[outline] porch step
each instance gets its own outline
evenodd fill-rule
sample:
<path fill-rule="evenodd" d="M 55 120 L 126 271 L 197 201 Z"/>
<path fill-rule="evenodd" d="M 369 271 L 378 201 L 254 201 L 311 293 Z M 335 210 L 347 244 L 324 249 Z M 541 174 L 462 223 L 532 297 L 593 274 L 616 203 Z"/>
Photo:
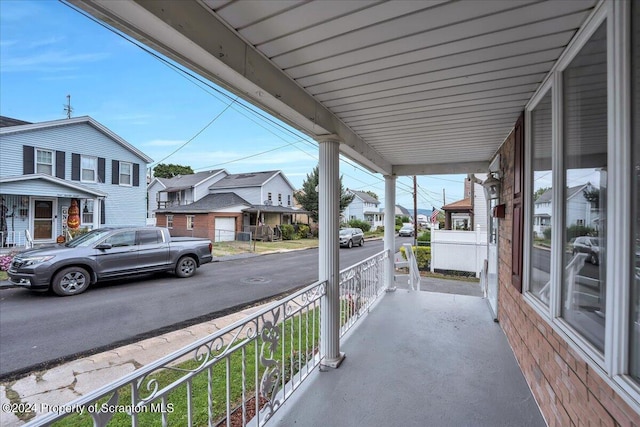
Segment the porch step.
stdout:
<path fill-rule="evenodd" d="M 395 264 L 395 268 L 409 268 L 409 261 L 396 261 Z"/>

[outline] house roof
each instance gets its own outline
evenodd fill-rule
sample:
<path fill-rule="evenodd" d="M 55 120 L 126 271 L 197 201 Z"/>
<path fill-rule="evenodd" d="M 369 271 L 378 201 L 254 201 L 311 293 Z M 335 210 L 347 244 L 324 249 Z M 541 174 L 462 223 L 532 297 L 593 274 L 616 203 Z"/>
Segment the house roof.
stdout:
<path fill-rule="evenodd" d="M 274 171 L 269 171 L 255 172 L 235 174 L 231 174 L 210 186 L 209 189 L 228 189 L 250 187 L 259 187 L 265 184 L 279 174 L 280 174 L 287 183 L 292 189 L 295 189 L 281 171 L 276 170 Z"/>
<path fill-rule="evenodd" d="M 94 128 L 119 144 L 129 151 L 131 152 L 147 163 L 151 163 L 153 160 L 135 147 L 89 116 L 82 116 L 80 117 L 27 124 L 18 125 L 6 127 L 0 127 L 0 135 L 4 135 L 21 132 L 26 132 L 64 126 L 69 126 L 81 124 L 88 124 Z"/>
<path fill-rule="evenodd" d="M 397 215 L 401 215 L 410 216 L 410 212 L 407 209 L 400 205 L 396 205 L 395 214 Z"/>
<path fill-rule="evenodd" d="M 227 193 L 210 194 L 195 202 L 187 205 L 174 206 L 157 210 L 154 212 L 159 212 L 170 213 L 174 212 L 187 213 L 204 213 L 213 212 L 233 206 L 244 205 L 251 206 L 251 204 L 239 196 L 234 193 L 231 192 Z"/>
<path fill-rule="evenodd" d="M 22 125 L 31 124 L 30 122 L 25 121 L 8 117 L 4 116 L 0 116 L 0 128 L 7 127 Z"/>
<path fill-rule="evenodd" d="M 368 193 L 360 191 L 350 190 L 351 193 L 362 200 L 367 203 L 371 203 L 378 204 L 380 203 L 377 199 L 368 194 Z"/>
<path fill-rule="evenodd" d="M 42 180 L 47 181 L 65 187 L 90 194 L 99 197 L 108 197 L 107 193 L 76 183 L 73 181 L 64 180 L 50 175 L 38 173 L 36 174 L 31 174 L 6 177 L 0 178 L 0 184 L 7 184 L 16 182 Z"/>
<path fill-rule="evenodd" d="M 582 184 L 577 186 L 567 188 L 566 197 L 568 199 L 573 197 L 579 193 L 583 190 L 588 187 L 592 187 L 591 183 Z M 546 203 L 551 202 L 552 198 L 552 189 L 550 188 L 541 194 L 535 202 L 537 204 L 542 203 Z"/>
<path fill-rule="evenodd" d="M 178 175 L 171 178 L 157 178 L 159 182 L 163 184 L 166 188 L 160 192 L 173 192 L 194 187 L 207 179 L 224 171 L 224 169 L 217 169 L 215 170 L 205 171 L 192 174 Z"/>
<path fill-rule="evenodd" d="M 310 212 L 305 210 L 299 209 L 295 209 L 290 207 L 269 205 L 255 205 L 243 210 L 243 212 L 247 212 L 254 213 L 258 212 L 267 213 L 278 213 L 301 214 L 306 214 Z"/>
<path fill-rule="evenodd" d="M 472 205 L 471 200 L 470 198 L 466 198 L 461 200 L 453 202 L 442 207 L 443 210 L 447 210 L 451 211 L 458 210 L 468 210 L 472 209 Z"/>

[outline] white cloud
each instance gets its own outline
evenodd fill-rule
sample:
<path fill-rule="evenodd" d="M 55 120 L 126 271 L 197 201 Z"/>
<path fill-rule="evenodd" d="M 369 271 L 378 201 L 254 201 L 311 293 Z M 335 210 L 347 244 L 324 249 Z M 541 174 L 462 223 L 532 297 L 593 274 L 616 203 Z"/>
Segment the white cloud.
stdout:
<path fill-rule="evenodd" d="M 51 51 L 32 55 L 8 57 L 4 54 L 0 68 L 2 72 L 21 72 L 34 71 L 50 73 L 70 70 L 74 69 L 80 64 L 84 63 L 102 61 L 110 56 L 106 53 L 70 54 L 63 51 Z"/>

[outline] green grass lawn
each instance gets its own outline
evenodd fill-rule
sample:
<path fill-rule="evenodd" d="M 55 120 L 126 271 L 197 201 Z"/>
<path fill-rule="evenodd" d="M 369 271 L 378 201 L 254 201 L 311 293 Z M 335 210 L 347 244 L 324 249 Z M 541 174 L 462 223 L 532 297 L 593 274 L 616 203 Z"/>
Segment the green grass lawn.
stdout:
<path fill-rule="evenodd" d="M 191 412 L 194 426 L 207 426 L 210 412 L 212 421 L 226 418 L 227 405 L 226 392 L 227 388 L 226 377 L 230 379 L 229 385 L 230 405 L 232 410 L 255 397 L 256 384 L 260 383 L 265 367 L 260 364 L 256 375 L 254 361 L 261 356 L 271 358 L 270 345 L 260 338 L 241 346 L 242 341 L 233 345 L 236 350 L 222 357 L 219 362 L 202 370 L 198 369 L 203 363 L 196 360 L 184 362 L 172 368 L 159 371 L 149 376 L 143 383 L 138 392 L 143 399 L 148 392 L 147 386 L 163 388 L 188 376 L 188 371 L 197 372 L 187 381 L 177 387 L 167 395 L 164 404 L 168 425 L 182 426 L 187 424 L 189 409 L 187 405 L 187 396 L 191 395 Z M 282 385 L 282 374 L 286 383 L 316 354 L 319 341 L 319 313 L 313 310 L 280 323 L 277 328 L 281 339 L 272 356 L 280 367 L 284 356 L 285 364 L 284 371 L 277 379 L 278 387 Z M 151 402 L 154 406 L 139 412 L 138 425 L 145 426 L 162 426 L 161 399 Z M 54 424 L 56 426 L 92 426 L 91 416 L 85 412 L 84 414 L 74 414 Z M 131 426 L 130 416 L 125 413 L 116 413 L 108 426 Z M 131 386 L 118 389 L 119 397 L 117 405 L 131 405 Z M 247 417 L 247 422 L 255 410 L 255 400 L 251 402 L 252 410 Z M 109 398 L 105 398 L 96 404 L 99 409 Z M 243 392 L 243 378 L 246 379 Z M 211 352 L 212 356 L 221 353 Z"/>

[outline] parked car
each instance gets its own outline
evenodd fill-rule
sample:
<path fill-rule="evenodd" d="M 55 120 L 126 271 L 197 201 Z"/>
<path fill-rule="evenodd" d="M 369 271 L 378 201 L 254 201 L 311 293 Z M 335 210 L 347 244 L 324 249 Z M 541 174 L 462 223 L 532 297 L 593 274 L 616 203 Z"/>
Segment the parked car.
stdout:
<path fill-rule="evenodd" d="M 342 246 L 350 248 L 354 246 L 354 245 L 363 246 L 364 242 L 364 234 L 362 230 L 358 228 L 346 228 L 344 229 L 340 229 L 339 236 L 340 246 Z"/>
<path fill-rule="evenodd" d="M 588 254 L 587 261 L 594 265 L 598 265 L 600 256 L 600 246 L 598 237 L 585 236 L 582 236 L 575 238 L 572 244 L 572 254 L 583 253 Z"/>
<path fill-rule="evenodd" d="M 91 231 L 64 244 L 56 245 L 23 251 L 14 257 L 8 271 L 9 280 L 12 284 L 38 291 L 51 290 L 58 295 L 63 296 L 75 295 L 83 292 L 91 285 L 102 279 L 133 276 L 131 275 L 169 271 L 181 278 L 192 277 L 199 266 L 212 261 L 212 245 L 210 240 L 206 239 L 183 237 L 172 238 L 166 228 L 156 227 L 125 227 L 121 228 L 102 228 Z"/>
<path fill-rule="evenodd" d="M 413 237 L 414 235 L 414 226 L 412 225 L 404 225 L 400 228 L 399 233 L 399 237 L 407 236 L 409 237 Z"/>

